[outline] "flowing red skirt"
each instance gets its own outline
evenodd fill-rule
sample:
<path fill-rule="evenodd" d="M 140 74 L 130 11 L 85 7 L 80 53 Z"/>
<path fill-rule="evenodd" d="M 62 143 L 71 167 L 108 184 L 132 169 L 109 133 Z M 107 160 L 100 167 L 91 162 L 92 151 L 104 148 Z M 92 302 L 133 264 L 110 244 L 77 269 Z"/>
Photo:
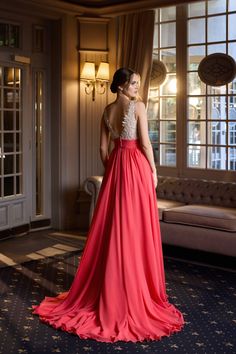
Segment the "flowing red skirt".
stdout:
<path fill-rule="evenodd" d="M 167 301 L 161 239 L 155 190 L 150 166 L 145 156 L 140 149 L 138 140 L 125 140 L 115 139 L 115 146 L 109 158 L 86 244 L 76 275 L 69 291 L 61 294 L 56 297 L 46 297 L 39 305 L 34 307 L 34 313 L 39 315 L 41 320 L 55 327 L 75 334 L 84 339 L 91 338 L 102 342 L 157 340 L 172 333 L 180 331 L 184 323 L 182 313 Z"/>

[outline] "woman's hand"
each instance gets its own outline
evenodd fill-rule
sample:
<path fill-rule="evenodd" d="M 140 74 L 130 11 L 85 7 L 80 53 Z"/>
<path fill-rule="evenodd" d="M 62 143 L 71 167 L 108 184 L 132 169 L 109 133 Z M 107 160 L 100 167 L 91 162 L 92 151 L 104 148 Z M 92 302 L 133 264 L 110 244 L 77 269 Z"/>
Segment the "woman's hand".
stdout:
<path fill-rule="evenodd" d="M 152 174 L 153 175 L 154 185 L 156 189 L 158 183 L 157 174 L 156 170 L 154 170 Z"/>

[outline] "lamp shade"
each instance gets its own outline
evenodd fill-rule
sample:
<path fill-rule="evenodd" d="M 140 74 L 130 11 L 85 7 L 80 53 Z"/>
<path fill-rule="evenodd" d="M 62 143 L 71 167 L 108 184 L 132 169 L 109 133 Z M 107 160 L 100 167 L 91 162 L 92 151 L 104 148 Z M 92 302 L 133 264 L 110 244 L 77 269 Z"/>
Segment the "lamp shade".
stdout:
<path fill-rule="evenodd" d="M 95 63 L 89 62 L 85 62 L 81 73 L 80 78 L 83 80 L 90 80 L 94 81 L 95 79 Z"/>
<path fill-rule="evenodd" d="M 97 80 L 100 80 L 109 81 L 109 63 L 105 62 L 101 62 L 99 66 L 98 71 L 96 77 Z"/>

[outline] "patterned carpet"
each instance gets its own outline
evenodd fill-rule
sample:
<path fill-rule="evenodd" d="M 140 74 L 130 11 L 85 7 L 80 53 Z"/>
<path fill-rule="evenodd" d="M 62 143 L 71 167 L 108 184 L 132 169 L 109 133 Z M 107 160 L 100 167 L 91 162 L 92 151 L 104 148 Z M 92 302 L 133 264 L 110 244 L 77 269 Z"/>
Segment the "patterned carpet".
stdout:
<path fill-rule="evenodd" d="M 165 265 L 168 299 L 173 303 L 183 312 L 186 322 L 184 329 L 180 332 L 164 338 L 160 341 L 132 343 L 118 342 L 113 344 L 97 342 L 93 340 L 82 340 L 78 337 L 52 328 L 40 322 L 38 317 L 31 314 L 31 306 L 38 303 L 46 295 L 53 296 L 62 291 L 68 290 L 78 265 L 80 253 L 78 251 L 70 253 L 28 262 L 10 267 L 1 268 L 0 294 L 0 354 L 35 353 L 39 354 L 48 353 L 79 354 L 86 353 L 105 354 L 124 353 L 128 354 L 139 353 L 177 353 L 186 354 L 197 353 L 211 354 L 215 353 L 220 354 L 236 353 L 236 272 L 198 265 L 169 258 L 165 258 Z"/>

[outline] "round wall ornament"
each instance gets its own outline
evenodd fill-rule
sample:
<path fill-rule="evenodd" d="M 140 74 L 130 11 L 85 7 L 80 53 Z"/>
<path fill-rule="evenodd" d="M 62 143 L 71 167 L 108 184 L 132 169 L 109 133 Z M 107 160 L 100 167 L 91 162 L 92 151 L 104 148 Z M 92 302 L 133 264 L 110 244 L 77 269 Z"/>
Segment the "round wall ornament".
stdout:
<path fill-rule="evenodd" d="M 212 86 L 222 86 L 231 82 L 234 78 L 236 74 L 236 64 L 234 59 L 230 56 L 226 54 L 222 53 L 213 53 L 203 58 L 199 65 L 198 70 L 198 74 L 201 80 L 206 84 Z"/>
<path fill-rule="evenodd" d="M 159 87 L 165 80 L 166 79 L 167 71 L 165 64 L 161 61 L 156 59 L 154 59 L 152 65 L 151 75 L 150 80 L 150 88 L 154 89 Z"/>

